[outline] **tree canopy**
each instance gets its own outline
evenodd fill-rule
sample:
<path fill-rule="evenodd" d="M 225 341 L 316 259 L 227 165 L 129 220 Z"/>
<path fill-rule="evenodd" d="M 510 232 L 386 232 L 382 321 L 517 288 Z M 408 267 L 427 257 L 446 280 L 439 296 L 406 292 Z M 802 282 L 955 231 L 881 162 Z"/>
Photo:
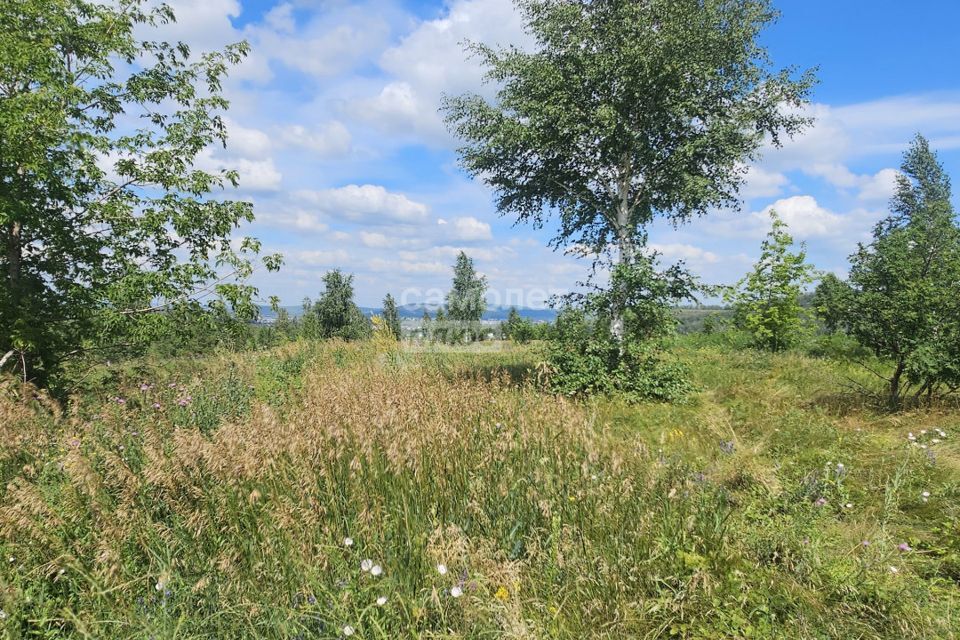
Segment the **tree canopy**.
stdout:
<path fill-rule="evenodd" d="M 814 78 L 809 72 L 794 80 L 791 70 L 773 71 L 766 51 L 758 42 L 759 34 L 777 17 L 768 0 L 612 0 L 600 2 L 581 0 L 519 0 L 518 4 L 536 44 L 532 51 L 472 44 L 470 48 L 487 67 L 487 79 L 498 87 L 495 103 L 473 94 L 445 98 L 444 108 L 448 125 L 463 142 L 460 152 L 462 167 L 494 188 L 498 210 L 540 227 L 556 214 L 555 246 L 579 243 L 599 252 L 611 246 L 619 247 L 622 260 L 629 261 L 645 240 L 645 228 L 658 214 L 678 223 L 716 207 L 737 206 L 737 193 L 746 172 L 745 162 L 754 158 L 766 138 L 779 145 L 781 135 L 797 133 L 807 121 L 795 110 L 804 103 Z"/>
<path fill-rule="evenodd" d="M 820 312 L 831 325 L 841 327 L 879 357 L 892 360 L 894 368 L 888 378 L 888 404 L 898 407 L 909 392 L 918 397 L 945 388 L 952 390 L 960 388 L 960 265 L 960 231 L 950 199 L 950 181 L 925 137 L 917 136 L 904 156 L 896 193 L 892 200 L 890 214 L 875 225 L 872 242 L 860 246 L 852 256 L 849 281 L 845 284 L 833 279 L 824 282 L 817 296 Z"/>
<path fill-rule="evenodd" d="M 171 327 L 171 308 L 188 306 L 199 312 L 204 298 L 249 318 L 256 314 L 252 287 L 242 282 L 254 270 L 250 257 L 261 249 L 256 239 L 234 239 L 237 226 L 254 219 L 251 204 L 214 197 L 222 188 L 239 183 L 236 171 L 203 171 L 196 162 L 202 151 L 227 141 L 221 114 L 228 106 L 220 88 L 224 75 L 248 52 L 245 42 L 195 57 L 185 44 L 138 40 L 137 30 L 172 21 L 170 8 L 133 0 L 101 4 L 80 0 L 13 0 L 0 4 L 0 234 L 4 250 L 0 256 L 4 285 L 0 293 L 0 353 L 15 354 L 25 377 L 44 383 L 68 357 L 92 348 L 133 349 Z M 279 256 L 270 256 L 265 265 L 272 269 L 279 265 Z"/>

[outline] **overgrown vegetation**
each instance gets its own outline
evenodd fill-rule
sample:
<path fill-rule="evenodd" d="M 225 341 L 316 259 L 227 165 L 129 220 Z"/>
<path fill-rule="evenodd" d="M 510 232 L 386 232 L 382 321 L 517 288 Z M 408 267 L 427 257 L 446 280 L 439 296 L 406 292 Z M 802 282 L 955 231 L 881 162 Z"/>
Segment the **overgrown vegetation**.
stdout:
<path fill-rule="evenodd" d="M 1 401 L 0 621 L 7 637 L 186 638 L 334 638 L 350 627 L 361 638 L 432 637 L 620 638 L 811 637 L 950 638 L 958 629 L 956 565 L 960 451 L 954 441 L 960 412 L 948 406 L 904 420 L 874 413 L 835 393 L 836 379 L 861 373 L 830 361 L 679 343 L 673 349 L 701 390 L 685 405 L 567 402 L 511 378 L 498 366 L 531 367 L 536 359 L 522 349 L 494 354 L 402 354 L 385 360 L 372 343 L 295 344 L 271 352 L 164 364 L 163 369 L 125 367 L 63 412 L 28 387 L 6 384 Z"/>

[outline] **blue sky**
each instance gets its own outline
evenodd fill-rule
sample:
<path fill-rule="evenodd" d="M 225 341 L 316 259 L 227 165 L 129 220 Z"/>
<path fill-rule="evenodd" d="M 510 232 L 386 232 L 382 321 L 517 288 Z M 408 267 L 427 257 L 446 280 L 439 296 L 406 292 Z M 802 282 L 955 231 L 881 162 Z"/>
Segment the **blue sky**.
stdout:
<path fill-rule="evenodd" d="M 242 176 L 239 196 L 254 201 L 258 221 L 242 232 L 263 239 L 265 250 L 285 253 L 286 265 L 280 273 L 254 276 L 263 296 L 276 294 L 288 305 L 319 293 L 322 273 L 337 266 L 355 274 L 358 302 L 375 307 L 388 291 L 405 302 L 436 301 L 448 287 L 456 252 L 466 250 L 489 279 L 492 303 L 540 306 L 549 294 L 564 292 L 587 275 L 588 265 L 545 247 L 550 236 L 496 216 L 488 191 L 456 169 L 455 143 L 445 131 L 436 110 L 441 95 L 479 89 L 480 70 L 463 55 L 459 42 L 469 39 L 501 44 L 522 43 L 526 35 L 508 0 L 459 0 L 419 3 L 373 0 L 350 2 L 310 0 L 175 0 L 178 24 L 165 28 L 167 39 L 181 39 L 201 51 L 246 38 L 253 54 L 232 75 L 225 88 L 232 103 L 228 123 L 231 139 L 227 150 L 213 149 L 200 160 L 207 168 L 236 167 Z M 960 71 L 956 63 L 955 25 L 960 23 L 960 3 L 944 0 L 911 4 L 890 0 L 780 0 L 781 20 L 763 36 L 777 66 L 818 67 L 820 81 L 809 110 L 817 125 L 782 149 L 770 151 L 751 169 L 741 212 L 719 212 L 678 229 L 655 227 L 650 240 L 668 262 L 683 260 L 710 283 L 733 283 L 750 267 L 769 224 L 766 211 L 775 206 L 818 268 L 844 274 L 848 255 L 886 209 L 902 151 L 916 131 L 929 137 L 950 174 L 960 177 Z"/>

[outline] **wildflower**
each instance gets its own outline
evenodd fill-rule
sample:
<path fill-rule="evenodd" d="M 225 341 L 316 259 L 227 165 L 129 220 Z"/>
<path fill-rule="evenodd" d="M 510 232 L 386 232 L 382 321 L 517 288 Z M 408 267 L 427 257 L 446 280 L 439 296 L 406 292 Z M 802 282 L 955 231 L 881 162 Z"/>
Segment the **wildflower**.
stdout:
<path fill-rule="evenodd" d="M 847 503 L 843 506 L 845 506 L 845 508 L 850 509 L 854 507 L 853 503 Z"/>
<path fill-rule="evenodd" d="M 370 570 L 371 575 L 375 577 L 382 575 L 383 571 L 382 567 L 379 565 L 373 565 Z"/>
<path fill-rule="evenodd" d="M 388 600 L 386 596 L 381 596 L 376 599 L 376 602 L 377 606 L 383 606 L 387 603 L 387 599 Z"/>
<path fill-rule="evenodd" d="M 436 566 L 436 568 L 437 572 L 441 575 L 446 575 L 448 571 L 446 565 L 441 563 Z"/>
<path fill-rule="evenodd" d="M 116 397 L 116 403 L 119 405 L 125 405 L 126 402 L 124 398 L 122 398 L 118 397 L 117 399 Z"/>
<path fill-rule="evenodd" d="M 936 438 L 934 438 L 930 441 L 934 444 L 936 444 L 940 443 L 940 439 Z"/>
<path fill-rule="evenodd" d="M 161 404 L 158 402 L 154 402 L 151 406 L 155 409 L 159 409 L 161 408 Z"/>
<path fill-rule="evenodd" d="M 158 581 L 155 585 L 155 590 L 159 592 L 159 591 L 163 590 L 164 586 L 163 582 L 162 581 Z"/>
<path fill-rule="evenodd" d="M 505 602 L 509 597 L 509 592 L 507 588 L 503 586 L 500 586 L 495 593 L 494 596 L 497 599 Z"/>
<path fill-rule="evenodd" d="M 374 565 L 373 564 L 372 560 L 368 559 L 364 559 L 361 563 L 361 570 L 364 572 L 370 572 Z"/>
<path fill-rule="evenodd" d="M 907 552 L 912 550 L 908 543 L 904 542 L 898 545 L 898 549 L 903 552 Z"/>
<path fill-rule="evenodd" d="M 307 603 L 310 605 L 315 605 L 317 601 L 316 597 L 313 595 L 309 595 L 307 598 Z"/>
<path fill-rule="evenodd" d="M 15 562 L 15 557 L 11 556 L 10 558 L 9 556 L 9 563 L 11 563 L 11 564 Z"/>
<path fill-rule="evenodd" d="M 923 491 L 921 495 L 922 500 L 925 504 L 928 500 L 930 496 L 931 495 L 929 491 Z"/>
<path fill-rule="evenodd" d="M 823 497 L 821 497 L 816 500 L 814 504 L 819 507 L 825 506 L 827 504 L 827 500 Z"/>
<path fill-rule="evenodd" d="M 450 591 L 450 595 L 454 598 L 458 598 L 461 597 L 463 593 L 462 588 L 458 586 L 453 586 Z"/>
<path fill-rule="evenodd" d="M 921 435 L 925 435 L 927 432 L 927 430 L 923 429 L 925 430 L 921 430 L 920 433 Z"/>
<path fill-rule="evenodd" d="M 870 544 L 871 543 L 867 540 L 863 540 L 861 543 L 861 546 L 866 547 L 868 547 Z"/>
<path fill-rule="evenodd" d="M 911 432 L 909 433 L 908 434 L 908 440 L 911 441 L 915 441 L 916 439 L 915 435 Z"/>
<path fill-rule="evenodd" d="M 151 387 L 152 386 L 146 383 L 141 383 L 140 387 L 139 387 L 141 391 L 148 391 Z"/>
<path fill-rule="evenodd" d="M 354 627 L 350 626 L 351 625 L 347 625 L 343 627 L 342 632 L 343 636 L 348 637 L 354 635 L 355 631 Z"/>
<path fill-rule="evenodd" d="M 4 610 L 0 609 L 0 620 L 3 620 L 7 618 L 7 614 Z"/>
<path fill-rule="evenodd" d="M 735 443 L 732 441 L 722 441 L 719 446 L 722 452 L 726 454 L 732 454 L 735 449 Z"/>
<path fill-rule="evenodd" d="M 348 548 L 353 546 L 354 542 L 352 538 L 350 537 L 345 537 L 343 540 L 343 545 Z"/>
<path fill-rule="evenodd" d="M 899 569 L 895 566 L 890 566 L 889 569 L 892 574 L 896 574 L 899 573 Z"/>

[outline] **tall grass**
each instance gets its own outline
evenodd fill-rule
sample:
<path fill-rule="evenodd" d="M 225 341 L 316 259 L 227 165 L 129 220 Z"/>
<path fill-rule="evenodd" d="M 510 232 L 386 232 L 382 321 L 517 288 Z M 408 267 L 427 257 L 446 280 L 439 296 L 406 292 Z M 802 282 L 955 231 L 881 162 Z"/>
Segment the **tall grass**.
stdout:
<path fill-rule="evenodd" d="M 954 637 L 958 632 L 958 507 L 957 413 L 930 413 L 893 417 L 847 410 L 816 400 L 840 370 L 824 360 L 730 352 L 708 344 L 679 348 L 699 373 L 700 394 L 688 405 L 627 406 L 612 402 L 574 403 L 542 394 L 532 385 L 534 357 L 521 349 L 498 354 L 401 353 L 394 349 L 333 343 L 292 345 L 269 353 L 219 358 L 187 367 L 164 367 L 129 374 L 63 411 L 28 389 L 7 387 L 0 407 L 0 467 L 4 486 L 0 510 L 0 628 L 7 638 L 507 638 Z"/>

